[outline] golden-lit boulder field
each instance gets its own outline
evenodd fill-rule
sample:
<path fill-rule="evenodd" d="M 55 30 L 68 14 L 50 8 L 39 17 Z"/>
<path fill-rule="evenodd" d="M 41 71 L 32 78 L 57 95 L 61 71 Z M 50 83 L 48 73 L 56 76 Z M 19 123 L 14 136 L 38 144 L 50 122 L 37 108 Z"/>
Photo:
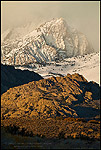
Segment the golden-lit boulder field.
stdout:
<path fill-rule="evenodd" d="M 95 117 L 99 115 L 99 106 L 100 108 L 99 101 L 99 97 L 100 89 L 98 84 L 94 82 L 88 82 L 83 76 L 76 73 L 72 75 L 68 74 L 64 77 L 52 77 L 48 79 L 44 79 L 37 81 L 33 81 L 23 85 L 17 87 L 11 88 L 8 91 L 1 95 L 1 112 L 2 118 L 27 117 L 31 118 L 34 117 L 46 118 L 59 116 L 66 117 L 83 117 L 88 118 Z"/>

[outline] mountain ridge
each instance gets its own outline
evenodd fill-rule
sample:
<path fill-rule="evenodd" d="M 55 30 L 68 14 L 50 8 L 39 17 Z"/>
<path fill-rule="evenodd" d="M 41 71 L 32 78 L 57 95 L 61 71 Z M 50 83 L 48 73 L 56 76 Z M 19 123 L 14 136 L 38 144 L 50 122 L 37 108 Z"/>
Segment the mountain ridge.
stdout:
<path fill-rule="evenodd" d="M 57 18 L 58 19 L 53 19 L 50 21 L 46 22 L 28 34 L 20 38 L 12 40 L 7 39 L 6 41 L 2 42 L 2 48 L 1 46 L 2 52 L 1 50 L 2 58 L 2 63 L 5 63 L 11 65 L 24 65 L 36 62 L 40 62 L 51 61 L 59 59 L 63 59 L 67 57 L 70 57 L 84 54 L 93 52 L 94 50 L 87 40 L 86 36 L 74 29 L 67 25 L 66 21 L 64 19 L 60 18 L 59 19 Z M 11 36 L 13 34 L 13 30 L 12 32 Z"/>
<path fill-rule="evenodd" d="M 100 99 L 100 89 L 99 85 L 95 82 L 88 82 L 83 76 L 76 73 L 71 75 L 70 74 L 66 74 L 68 75 L 64 77 L 53 77 L 46 79 L 44 79 L 37 81 L 30 82 L 27 84 L 22 85 L 17 87 L 11 88 L 1 96 L 1 108 L 2 117 L 12 118 L 13 117 L 17 117 L 17 118 L 26 116 L 27 117 L 31 118 L 36 117 L 46 118 L 60 116 L 67 117 L 71 117 L 90 118 L 95 117 L 99 115 L 100 103 L 99 105 Z M 87 114 L 84 113 L 87 112 Z"/>

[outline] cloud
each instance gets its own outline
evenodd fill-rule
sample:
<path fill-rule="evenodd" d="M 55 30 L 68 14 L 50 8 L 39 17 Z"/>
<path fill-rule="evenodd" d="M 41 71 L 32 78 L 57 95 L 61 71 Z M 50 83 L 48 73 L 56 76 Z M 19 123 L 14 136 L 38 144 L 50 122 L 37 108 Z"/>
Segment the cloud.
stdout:
<path fill-rule="evenodd" d="M 98 1 L 94 2 L 88 1 L 87 2 L 79 1 L 55 1 L 31 1 L 2 1 L 1 6 L 1 26 L 2 31 L 6 30 L 8 28 L 16 27 L 27 23 L 27 22 L 31 21 L 35 22 L 35 27 L 42 23 L 42 22 L 47 21 L 53 18 L 59 17 L 63 17 L 67 22 L 67 23 L 71 25 L 80 31 L 85 34 L 92 44 L 93 46 L 96 50 L 99 49 L 99 22 L 100 24 L 99 17 L 99 12 L 100 6 L 99 8 L 100 3 Z"/>

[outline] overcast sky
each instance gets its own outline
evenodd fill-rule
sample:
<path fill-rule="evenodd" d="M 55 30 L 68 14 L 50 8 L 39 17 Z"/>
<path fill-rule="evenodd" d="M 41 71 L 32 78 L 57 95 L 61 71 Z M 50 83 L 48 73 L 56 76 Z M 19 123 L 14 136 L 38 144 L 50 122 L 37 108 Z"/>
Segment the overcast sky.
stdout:
<path fill-rule="evenodd" d="M 30 21 L 34 21 L 35 23 L 35 27 L 42 23 L 40 22 L 48 21 L 53 18 L 61 17 L 65 19 L 66 20 L 68 24 L 77 29 L 86 35 L 88 39 L 91 43 L 96 51 L 97 49 L 98 51 L 100 42 L 99 37 L 100 16 L 100 5 L 99 1 L 55 1 L 31 1 L 2 1 L 1 4 L 1 30 L 4 31 L 8 28 L 10 28 L 22 25 Z"/>

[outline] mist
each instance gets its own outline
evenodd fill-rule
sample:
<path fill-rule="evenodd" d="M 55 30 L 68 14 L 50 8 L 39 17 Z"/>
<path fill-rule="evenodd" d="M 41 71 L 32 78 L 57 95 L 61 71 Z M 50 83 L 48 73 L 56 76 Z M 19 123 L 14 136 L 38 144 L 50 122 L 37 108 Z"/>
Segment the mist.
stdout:
<path fill-rule="evenodd" d="M 65 19 L 68 25 L 69 25 L 75 28 L 81 32 L 85 34 L 89 41 L 92 45 L 95 50 L 95 51 L 99 51 L 100 39 L 99 31 L 100 23 L 100 2 L 98 1 L 80 1 L 48 1 L 23 1 L 2 1 L 1 4 L 1 31 L 2 33 L 9 28 L 13 28 L 26 24 L 31 21 L 33 21 L 35 24 L 35 28 L 39 26 L 43 22 L 51 20 L 53 18 L 59 18 L 61 17 Z"/>

